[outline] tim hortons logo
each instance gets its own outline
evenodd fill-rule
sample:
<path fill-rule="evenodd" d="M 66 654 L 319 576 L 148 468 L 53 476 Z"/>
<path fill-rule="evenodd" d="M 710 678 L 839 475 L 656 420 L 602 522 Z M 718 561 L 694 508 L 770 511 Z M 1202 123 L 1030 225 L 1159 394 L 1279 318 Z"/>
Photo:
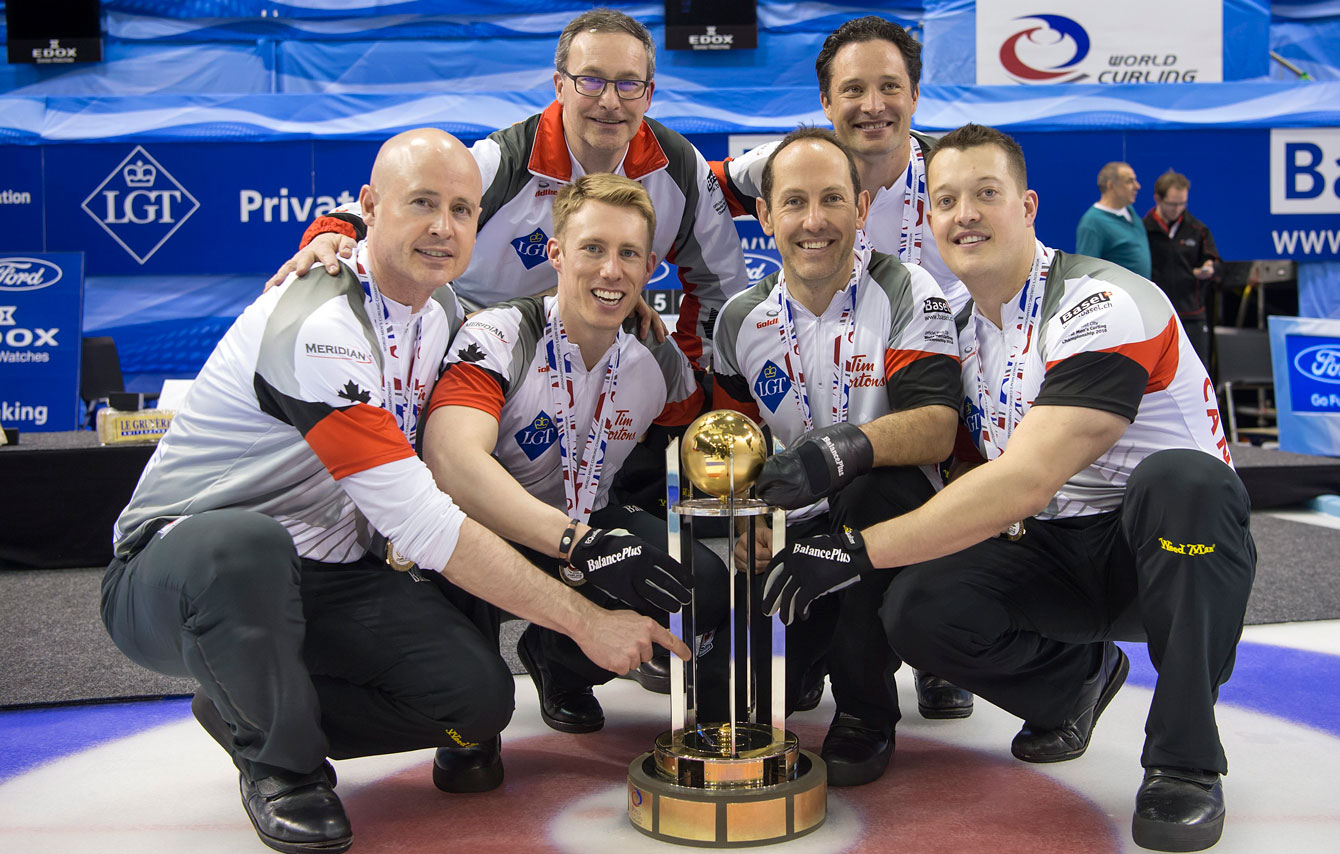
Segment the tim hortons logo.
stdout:
<path fill-rule="evenodd" d="M 144 264 L 201 205 L 154 157 L 138 144 L 84 201 L 81 207 L 129 254 L 140 264 Z"/>

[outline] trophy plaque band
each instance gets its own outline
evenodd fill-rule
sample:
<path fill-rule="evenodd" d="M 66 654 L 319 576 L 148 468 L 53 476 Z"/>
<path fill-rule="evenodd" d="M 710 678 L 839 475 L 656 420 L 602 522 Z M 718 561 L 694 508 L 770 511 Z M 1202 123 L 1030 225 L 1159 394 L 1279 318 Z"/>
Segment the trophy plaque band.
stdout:
<path fill-rule="evenodd" d="M 728 553 L 730 613 L 724 638 L 716 638 L 731 650 L 728 676 L 730 721 L 699 722 L 697 715 L 698 678 L 694 602 L 671 615 L 670 629 L 696 653 L 688 663 L 671 656 L 671 729 L 658 736 L 652 751 L 640 755 L 630 764 L 628 780 L 628 814 L 637 830 L 661 841 L 709 847 L 745 847 L 785 841 L 817 830 L 826 818 L 826 768 L 819 756 L 800 748 L 797 738 L 785 730 L 785 628 L 779 618 L 766 618 L 751 597 L 752 579 L 748 571 L 736 571 Z M 772 520 L 774 554 L 784 546 L 785 512 L 754 498 L 741 497 L 748 484 L 737 489 L 733 451 L 708 464 L 728 472 L 721 498 L 684 498 L 680 489 L 680 443 L 674 439 L 667 450 L 668 553 L 692 571 L 694 517 L 729 517 L 730 544 L 741 534 L 736 525 L 743 522 L 747 533 L 749 567 L 753 565 L 755 524 L 762 519 Z M 726 413 L 709 413 L 689 428 L 686 443 L 700 421 Z"/>

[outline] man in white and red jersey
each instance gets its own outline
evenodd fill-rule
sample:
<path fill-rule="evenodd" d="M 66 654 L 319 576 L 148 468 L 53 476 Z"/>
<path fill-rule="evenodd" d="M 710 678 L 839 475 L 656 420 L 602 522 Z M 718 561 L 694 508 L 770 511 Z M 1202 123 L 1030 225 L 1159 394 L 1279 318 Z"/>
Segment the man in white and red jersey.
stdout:
<path fill-rule="evenodd" d="M 949 455 L 953 443 L 958 397 L 956 339 L 950 307 L 928 272 L 856 245 L 858 230 L 868 210 L 868 194 L 858 190 L 855 162 L 831 131 L 802 128 L 787 135 L 767 160 L 757 212 L 765 231 L 775 236 L 782 256 L 782 271 L 729 300 L 716 329 L 715 387 L 722 398 L 764 422 L 789 449 L 769 459 L 756 485 L 759 498 L 788 508 L 787 540 L 831 529 L 835 523 L 864 526 L 929 500 L 940 480 L 935 465 Z M 805 672 L 825 657 L 838 710 L 822 748 L 830 785 L 847 786 L 871 782 L 884 772 L 893 753 L 893 730 L 900 716 L 893 674 L 899 664 L 884 636 L 877 609 L 892 574 L 877 575 L 823 603 L 787 631 L 788 703 L 793 710 L 802 697 Z M 769 535 L 760 529 L 755 547 L 756 571 L 766 567 Z M 737 543 L 737 561 L 744 561 L 748 543 Z"/>
<path fill-rule="evenodd" d="M 935 279 L 955 314 L 968 302 L 968 292 L 943 261 L 926 218 L 925 159 L 935 145 L 934 139 L 910 129 L 918 101 L 922 45 L 901 26 L 876 15 L 848 20 L 827 37 L 815 62 L 821 105 L 838 138 L 854 156 L 862 188 L 870 196 L 870 205 L 857 244 L 922 267 Z M 737 158 L 709 163 L 722 183 L 732 215 L 753 215 L 761 189 L 763 168 L 776 143 L 756 147 Z M 921 716 L 934 719 L 956 719 L 972 715 L 972 694 L 927 671 L 915 671 L 915 685 Z"/>
<path fill-rule="evenodd" d="M 564 186 L 553 201 L 555 235 L 547 243 L 548 259 L 559 277 L 556 297 L 522 297 L 479 312 L 467 322 L 451 347 L 446 368 L 432 396 L 424 454 L 438 481 L 471 517 L 518 546 L 531 559 L 600 604 L 626 606 L 661 618 L 689 602 L 693 579 L 665 551 L 666 524 L 640 508 L 609 503 L 614 475 L 651 424 L 677 425 L 689 422 L 701 408 L 701 394 L 688 361 L 673 341 L 639 340 L 623 327 L 658 259 L 650 247 L 656 220 L 649 195 L 639 184 L 621 176 L 596 173 Z M 542 720 L 556 730 L 581 734 L 602 728 L 605 716 L 591 689 L 617 675 L 585 655 L 568 637 L 534 624 L 519 638 L 518 653 L 539 690 Z M 713 628 L 724 618 L 725 567 L 704 545 L 696 554 L 695 568 L 714 577 L 697 587 L 696 619 Z"/>
<path fill-rule="evenodd" d="M 956 312 L 967 302 L 969 294 L 943 261 L 926 220 L 925 159 L 935 144 L 933 138 L 910 129 L 919 96 L 922 45 L 901 26 L 876 15 L 849 20 L 827 37 L 815 62 L 821 106 L 838 137 L 855 156 L 862 187 L 872 198 L 862 234 L 862 241 L 877 251 L 923 267 L 933 276 Z M 760 145 L 737 158 L 709 162 L 727 191 L 726 197 L 733 215 L 753 215 L 764 164 L 777 143 Z"/>
<path fill-rule="evenodd" d="M 512 716 L 514 682 L 496 647 L 497 612 L 491 605 L 570 634 L 591 658 L 611 670 L 625 670 L 650 657 L 654 641 L 688 654 L 656 621 L 628 612 L 605 612 L 537 570 L 440 492 L 413 448 L 426 402 L 461 313 L 450 290 L 434 293 L 466 266 L 473 245 L 481 188 L 478 170 L 463 144 L 439 130 L 425 129 L 398 135 L 383 145 L 360 197 L 373 230 L 335 276 L 321 269 L 264 294 L 244 312 L 212 353 L 115 525 L 115 555 L 103 582 L 102 617 L 113 640 L 130 658 L 149 669 L 200 681 L 191 710 L 239 767 L 242 802 L 263 844 L 285 852 L 345 851 L 353 839 L 326 760 L 438 747 L 433 780 L 446 791 L 481 791 L 501 783 L 498 734 Z"/>
<path fill-rule="evenodd" d="M 1154 284 L 1110 262 L 1055 251 L 1035 239 L 1038 196 L 1028 189 L 1023 154 L 1011 137 L 970 124 L 942 138 L 928 165 L 932 224 L 946 259 L 974 296 L 971 310 L 961 314 L 962 411 L 969 439 L 985 462 L 953 479 L 937 496 L 917 510 L 842 538 L 811 538 L 780 556 L 768 581 L 765 604 L 790 619 L 823 593 L 883 567 L 917 561 L 892 580 L 882 611 L 890 642 L 906 660 L 935 670 L 1025 720 L 1010 749 L 1023 762 L 1058 762 L 1085 752 L 1096 720 L 1124 682 L 1129 662 L 1113 640 L 1146 640 L 1158 677 L 1149 714 L 1132 833 L 1137 845 L 1160 850 L 1199 851 L 1220 839 L 1225 813 L 1220 777 L 1228 768 L 1213 714 L 1218 689 L 1230 676 L 1256 563 L 1247 495 L 1231 464 L 1213 388 L 1165 295 Z M 824 547 L 837 548 L 836 557 L 815 556 Z"/>
<path fill-rule="evenodd" d="M 611 171 L 639 182 L 651 196 L 659 220 L 651 245 L 656 254 L 677 266 L 684 294 L 674 337 L 684 354 L 705 369 L 713 324 L 725 299 L 749 283 L 738 237 L 717 179 L 698 150 L 682 135 L 645 116 L 654 93 L 655 43 L 643 24 L 615 9 L 592 9 L 577 16 L 562 30 L 555 54 L 555 102 L 539 114 L 490 135 L 471 147 L 485 183 L 474 260 L 454 284 L 461 297 L 476 308 L 553 289 L 555 278 L 545 253 L 554 228 L 551 206 L 558 189 L 584 175 Z M 284 267 L 272 282 L 294 268 L 303 273 L 316 259 L 329 268 L 335 261 L 336 239 L 327 236 L 313 242 Z M 364 232 L 355 210 L 317 218 L 307 233 L 332 232 L 353 237 Z"/>

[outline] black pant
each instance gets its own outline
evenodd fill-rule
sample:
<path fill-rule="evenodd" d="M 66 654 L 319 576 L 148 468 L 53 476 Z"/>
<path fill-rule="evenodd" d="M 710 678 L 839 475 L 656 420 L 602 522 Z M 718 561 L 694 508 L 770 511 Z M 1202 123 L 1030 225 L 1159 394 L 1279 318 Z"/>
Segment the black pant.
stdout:
<path fill-rule="evenodd" d="M 491 738 L 509 723 L 513 708 L 513 680 L 496 647 L 496 611 L 427 571 L 425 583 L 392 570 L 373 553 L 347 565 L 301 560 L 285 528 L 268 516 L 243 510 L 217 510 L 190 516 L 157 535 L 128 561 L 113 560 L 102 587 L 102 617 L 114 642 L 132 660 L 158 673 L 195 678 L 234 731 L 233 757 L 240 770 L 254 778 L 282 771 L 308 772 L 328 757 L 345 758 L 475 742 Z"/>
<path fill-rule="evenodd" d="M 786 698 L 788 715 L 803 690 L 804 675 L 825 660 L 837 710 L 858 717 L 865 724 L 891 734 L 901 717 L 894 675 L 901 663 L 889 643 L 878 611 L 886 590 L 897 571 L 880 569 L 847 588 L 813 601 L 807 618 L 795 621 L 786 630 Z M 787 542 L 829 532 L 841 523 L 859 529 L 917 508 L 935 493 L 923 471 L 915 467 L 888 467 L 877 469 L 857 479 L 830 500 L 829 513 L 787 525 Z M 755 575 L 754 602 L 760 602 L 767 574 Z M 754 662 L 762 678 L 766 676 L 766 663 Z"/>
<path fill-rule="evenodd" d="M 538 650 L 538 665 L 548 670 L 551 683 L 559 688 L 572 689 L 604 684 L 618 675 L 597 666 L 581 650 L 577 643 L 564 634 L 533 624 L 527 630 L 533 655 Z M 695 633 L 699 635 L 724 625 L 726 614 L 726 567 L 706 545 L 699 543 L 695 545 L 693 559 L 695 582 L 696 618 Z M 663 551 L 667 546 L 668 532 L 666 522 L 635 506 L 610 504 L 591 514 L 589 525 L 600 528 L 623 528 Z M 617 610 L 631 607 L 589 583 L 576 588 L 577 592 L 601 607 Z M 538 567 L 557 577 L 559 560 L 522 547 L 521 552 Z M 668 613 L 661 611 L 644 611 L 664 625 L 668 625 Z"/>
<path fill-rule="evenodd" d="M 1159 451 L 1138 465 L 1131 476 L 1122 508 L 1108 514 L 1052 521 L 1025 520 L 1025 534 L 1017 543 L 995 537 L 956 554 L 905 568 L 891 584 L 881 613 L 891 644 L 906 661 L 941 676 L 1041 728 L 1055 727 L 1080 712 L 1082 682 L 1099 668 L 1106 641 L 1147 640 L 1150 657 L 1159 674 L 1147 722 L 1142 764 L 1228 771 L 1213 712 L 1219 686 L 1229 679 L 1254 574 L 1256 554 L 1249 528 L 1249 499 L 1236 473 L 1214 457 L 1196 450 Z"/>

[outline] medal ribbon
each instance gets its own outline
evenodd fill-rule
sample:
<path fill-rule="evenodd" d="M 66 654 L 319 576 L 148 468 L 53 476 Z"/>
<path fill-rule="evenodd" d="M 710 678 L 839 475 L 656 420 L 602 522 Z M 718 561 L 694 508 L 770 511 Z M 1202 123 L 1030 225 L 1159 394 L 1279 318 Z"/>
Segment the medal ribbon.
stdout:
<path fill-rule="evenodd" d="M 977 402 L 982 412 L 982 442 L 988 459 L 993 459 L 1003 452 L 1009 437 L 1024 413 L 1024 364 L 1035 340 L 1042 301 L 1045 292 L 1044 283 L 1055 253 L 1039 243 L 1028 278 L 1015 305 L 1017 313 L 1013 326 L 1014 335 L 1006 335 L 1007 356 L 1000 381 L 998 394 L 993 395 L 984 375 L 985 368 L 980 342 L 976 342 L 978 358 L 975 379 Z M 981 321 L 974 319 L 974 336 L 976 324 Z"/>
<path fill-rule="evenodd" d="M 601 394 L 595 406 L 589 431 L 580 461 L 574 458 L 577 441 L 575 418 L 576 404 L 574 384 L 571 379 L 571 346 L 557 310 L 557 300 L 553 301 L 549 310 L 546 328 L 546 341 L 552 355 L 550 362 L 550 393 L 558 436 L 567 511 L 570 517 L 586 523 L 594 507 L 611 429 L 617 385 L 617 376 L 624 333 L 621 328 L 617 334 L 614 350 L 607 364 Z"/>
<path fill-rule="evenodd" d="M 427 397 L 428 387 L 427 382 L 416 382 L 415 368 L 419 361 L 422 338 L 421 316 L 413 321 L 414 333 L 405 380 L 399 379 L 395 354 L 398 343 L 398 335 L 389 320 L 389 309 L 372 276 L 366 262 L 366 247 L 360 251 L 357 268 L 364 290 L 370 301 L 369 311 L 383 356 L 382 382 L 385 408 L 393 414 L 397 424 L 412 446 L 415 444 L 420 413 Z"/>
<path fill-rule="evenodd" d="M 845 289 L 844 308 L 839 320 L 839 333 L 833 340 L 831 383 L 831 415 L 833 424 L 846 421 L 850 403 L 852 359 L 848 356 L 854 343 L 857 285 L 864 274 L 870 251 L 862 249 L 856 252 L 852 274 Z M 803 432 L 807 433 L 815 428 L 804 374 L 803 361 L 795 328 L 792 304 L 783 270 L 778 279 L 779 322 L 778 327 L 784 355 L 783 367 L 797 392 L 797 400 L 803 421 Z"/>
<path fill-rule="evenodd" d="M 927 203 L 927 194 L 924 157 L 920 144 L 915 137 L 909 136 L 910 148 L 909 164 L 905 176 L 904 206 L 902 228 L 898 253 L 899 259 L 908 264 L 920 264 L 923 241 L 924 216 Z"/>

